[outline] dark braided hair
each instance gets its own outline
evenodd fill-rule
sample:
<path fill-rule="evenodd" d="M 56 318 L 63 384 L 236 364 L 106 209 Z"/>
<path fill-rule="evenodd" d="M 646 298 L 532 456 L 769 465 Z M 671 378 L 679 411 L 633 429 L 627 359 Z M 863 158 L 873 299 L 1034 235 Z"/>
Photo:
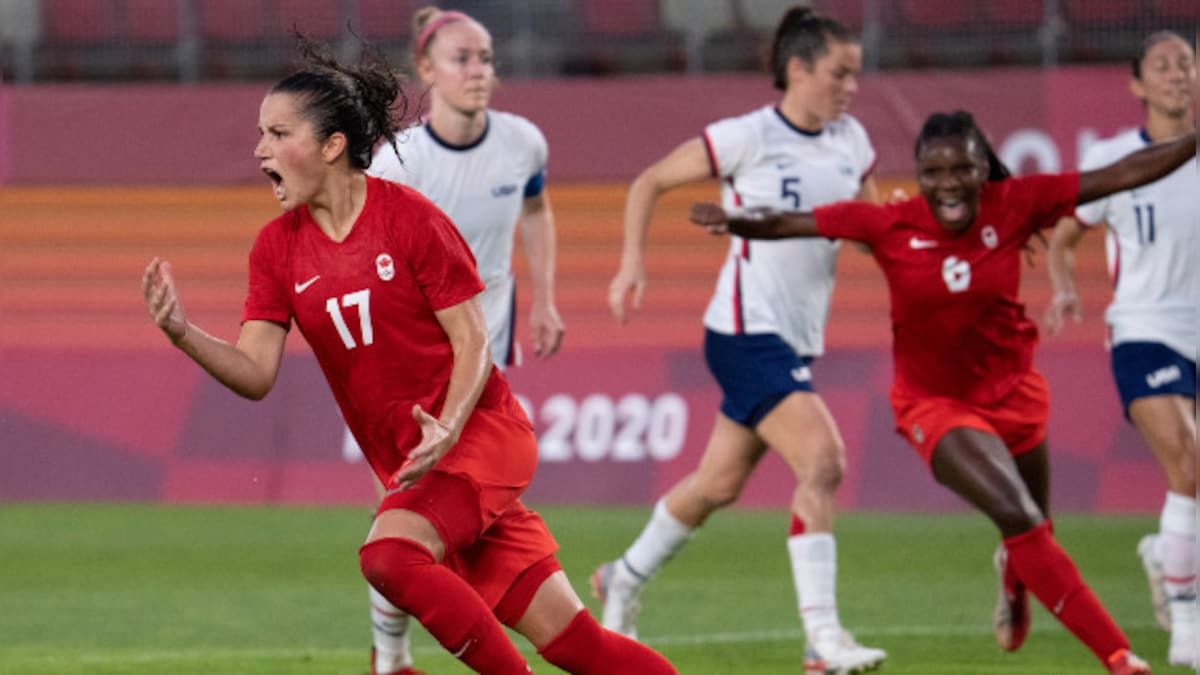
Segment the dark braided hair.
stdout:
<path fill-rule="evenodd" d="M 1011 176 L 1011 172 L 999 159 L 985 135 L 976 124 L 972 115 L 961 110 L 950 113 L 933 113 L 926 120 L 915 143 L 914 156 L 919 156 L 922 147 L 930 140 L 936 138 L 954 137 L 975 140 L 985 151 L 988 164 L 988 181 L 1001 181 Z"/>
<path fill-rule="evenodd" d="M 792 56 L 798 58 L 810 67 L 829 51 L 828 42 L 858 43 L 859 39 L 856 34 L 834 19 L 817 14 L 807 6 L 795 6 L 788 10 L 778 24 L 768 57 L 768 63 L 773 76 L 773 84 L 776 89 L 785 90 L 787 86 L 787 63 Z"/>
<path fill-rule="evenodd" d="M 304 65 L 303 69 L 283 79 L 271 89 L 271 93 L 289 93 L 298 96 L 300 113 L 313 123 L 317 140 L 323 141 L 339 131 L 347 138 L 347 152 L 351 168 L 364 170 L 370 165 L 374 146 L 383 137 L 396 149 L 395 134 L 400 129 L 407 111 L 407 100 L 401 87 L 401 74 L 391 68 L 378 50 L 365 43 L 362 55 L 357 65 L 347 65 L 339 62 L 328 45 L 296 33 Z"/>

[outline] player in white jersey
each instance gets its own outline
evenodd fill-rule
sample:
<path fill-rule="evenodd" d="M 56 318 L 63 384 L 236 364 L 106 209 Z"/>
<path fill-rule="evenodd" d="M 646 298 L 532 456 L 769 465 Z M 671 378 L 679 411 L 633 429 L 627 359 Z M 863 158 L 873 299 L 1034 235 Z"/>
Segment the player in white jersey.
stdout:
<path fill-rule="evenodd" d="M 468 114 L 451 104 L 435 80 L 429 119 L 397 138 L 403 163 L 389 145 L 378 148 L 369 173 L 416 188 L 446 212 L 462 233 L 476 259 L 478 271 L 487 288 L 481 298 L 490 333 L 494 362 L 501 367 L 514 364 L 519 353 L 514 334 L 515 283 L 512 268 L 514 234 L 518 224 L 532 276 L 533 300 L 530 324 L 534 354 L 541 356 L 553 355 L 561 343 L 563 328 L 553 300 L 555 240 L 553 219 L 544 185 L 548 146 L 536 125 L 518 115 L 486 109 L 486 98 Z M 490 61 L 485 65 L 489 79 L 494 80 Z M 438 30 L 437 37 L 454 38 Z"/>
<path fill-rule="evenodd" d="M 778 452 L 797 476 L 788 549 L 807 641 L 805 672 L 857 672 L 878 666 L 887 658 L 884 651 L 859 645 L 841 625 L 836 602 L 836 550 L 832 532 L 836 492 L 845 462 L 843 442 L 831 415 L 812 385 L 811 361 L 823 353 L 823 330 L 832 290 L 836 245 L 826 241 L 752 242 L 734 239 L 704 319 L 706 362 L 723 390 L 723 400 L 700 465 L 659 500 L 645 529 L 618 560 L 601 565 L 593 577 L 593 590 L 604 604 L 603 623 L 608 628 L 634 636 L 641 588 L 681 549 L 712 512 L 735 501 L 768 446 Z M 641 173 L 631 186 L 626 205 L 623 262 L 610 287 L 609 304 L 619 322 L 627 320 L 626 297 L 638 308 L 645 285 L 643 245 L 657 196 L 676 187 L 712 177 L 721 179 L 723 198 L 729 207 L 795 210 L 851 198 L 877 199 L 871 172 L 876 157 L 863 126 L 844 112 L 856 91 L 861 64 L 861 44 L 843 25 L 798 6 L 781 17 L 769 56 L 775 87 L 784 92 L 778 104 L 709 125 L 701 138 L 689 140 Z"/>
<path fill-rule="evenodd" d="M 1064 219 L 1052 235 L 1049 260 L 1054 296 L 1046 317 L 1048 332 L 1057 334 L 1067 316 L 1081 321 L 1081 309 L 1072 273 L 1074 250 L 1089 227 L 1107 226 L 1109 267 L 1115 281 L 1114 297 L 1104 316 L 1110 330 L 1113 372 L 1126 416 L 1135 425 L 1165 472 L 1168 489 L 1157 534 L 1145 535 L 1137 549 L 1149 578 L 1158 622 L 1171 631 L 1169 663 L 1196 667 L 1200 658 L 1196 602 L 1196 465 L 1198 448 L 1195 409 L 1197 393 L 1197 352 L 1200 340 L 1200 170 L 1194 160 L 1159 181 L 1078 207 L 1075 219 Z M 1080 167 L 1085 170 L 1110 163 L 1149 144 L 1194 131 L 1194 91 L 1197 73 L 1194 50 L 1182 37 L 1169 31 L 1150 34 L 1133 66 L 1132 92 L 1145 103 L 1146 125 L 1089 147 Z"/>
<path fill-rule="evenodd" d="M 477 269 L 486 289 L 479 297 L 489 334 L 493 362 L 501 368 L 520 362 L 515 332 L 515 284 L 512 266 L 514 234 L 518 227 L 530 269 L 533 300 L 529 322 L 534 355 L 545 358 L 557 352 L 565 331 L 554 302 L 555 232 L 552 211 L 544 183 L 548 150 L 545 139 L 537 127 L 523 117 L 487 108 L 496 81 L 491 37 L 486 28 L 467 15 L 428 7 L 417 12 L 413 19 L 414 55 L 417 73 L 429 90 L 430 109 L 427 119 L 397 137 L 399 157 L 389 144 L 378 147 L 368 173 L 413 187 L 439 206 L 459 229 L 476 260 Z M 413 674 L 407 629 L 408 618 L 371 587 L 371 615 L 374 639 L 373 674 Z"/>

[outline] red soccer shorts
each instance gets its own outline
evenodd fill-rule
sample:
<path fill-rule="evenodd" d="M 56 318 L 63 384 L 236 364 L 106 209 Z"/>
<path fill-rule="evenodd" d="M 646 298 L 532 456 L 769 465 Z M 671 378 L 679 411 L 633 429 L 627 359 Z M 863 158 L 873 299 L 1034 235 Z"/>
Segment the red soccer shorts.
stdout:
<path fill-rule="evenodd" d="M 1044 377 L 1034 369 L 1023 376 L 1005 397 L 987 406 L 970 404 L 959 400 L 939 397 L 913 396 L 894 387 L 891 393 L 891 400 L 897 423 L 896 431 L 912 444 L 928 466 L 934 449 L 945 434 L 955 428 L 963 427 L 976 429 L 997 435 L 1003 440 L 1013 456 L 1032 450 L 1045 439 L 1049 413 L 1049 390 Z"/>
<path fill-rule="evenodd" d="M 541 518 L 517 499 L 532 479 L 537 459 L 536 437 L 527 422 L 493 411 L 476 409 L 473 413 L 457 443 L 435 468 L 406 490 L 388 492 L 376 513 L 394 509 L 406 509 L 425 517 L 437 530 L 448 552 L 443 562 L 478 591 L 488 605 L 494 609 L 521 574 L 555 553 L 557 545 Z"/>

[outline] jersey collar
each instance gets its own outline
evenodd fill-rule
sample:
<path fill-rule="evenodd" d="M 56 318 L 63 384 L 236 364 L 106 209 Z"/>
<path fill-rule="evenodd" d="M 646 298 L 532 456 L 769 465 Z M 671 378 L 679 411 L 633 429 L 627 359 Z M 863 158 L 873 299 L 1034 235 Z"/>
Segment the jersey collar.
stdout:
<path fill-rule="evenodd" d="M 773 110 L 780 121 L 793 131 L 807 137 L 814 138 L 820 136 L 824 131 L 824 129 L 813 131 L 803 129 L 793 124 L 781 111 L 778 107 L 774 107 Z"/>
<path fill-rule="evenodd" d="M 478 139 L 465 145 L 456 145 L 448 142 L 436 134 L 428 121 L 423 125 L 429 135 L 437 144 L 446 149 L 451 151 L 462 152 L 470 150 L 478 146 L 487 138 L 490 127 L 490 116 L 485 111 L 485 127 L 483 132 Z"/>

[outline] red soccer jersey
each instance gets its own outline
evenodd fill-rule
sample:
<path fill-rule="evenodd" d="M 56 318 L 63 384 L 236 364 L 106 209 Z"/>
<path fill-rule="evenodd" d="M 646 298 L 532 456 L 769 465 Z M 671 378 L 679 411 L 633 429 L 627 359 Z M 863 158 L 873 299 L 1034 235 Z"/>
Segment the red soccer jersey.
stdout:
<path fill-rule="evenodd" d="M 447 392 L 453 361 L 452 347 L 434 312 L 466 301 L 483 290 L 472 255 L 454 225 L 436 206 L 411 188 L 368 177 L 366 203 L 349 235 L 341 242 L 332 241 L 317 227 L 305 205 L 283 214 L 262 228 L 250 254 L 249 289 L 242 320 L 266 320 L 289 326 L 293 318 L 314 351 L 345 418 L 377 476 L 386 482 L 421 438 L 419 427 L 410 415 L 413 403 L 438 416 Z M 498 371 L 493 370 L 476 407 L 501 411 L 528 422 Z"/>
<path fill-rule="evenodd" d="M 893 348 L 896 386 L 915 395 L 949 397 L 984 406 L 1004 396 L 1030 367 L 1037 338 L 1037 326 L 1026 317 L 1023 304 L 1018 300 L 1023 248 L 1035 229 L 1053 226 L 1059 218 L 1072 214 L 1078 195 L 1078 174 L 1041 175 L 984 183 L 981 193 L 979 211 L 972 225 L 960 233 L 949 232 L 936 221 L 923 197 L 881 206 L 852 201 L 817 208 L 813 213 L 822 236 L 859 240 L 869 245 L 889 283 L 894 340 Z"/>

